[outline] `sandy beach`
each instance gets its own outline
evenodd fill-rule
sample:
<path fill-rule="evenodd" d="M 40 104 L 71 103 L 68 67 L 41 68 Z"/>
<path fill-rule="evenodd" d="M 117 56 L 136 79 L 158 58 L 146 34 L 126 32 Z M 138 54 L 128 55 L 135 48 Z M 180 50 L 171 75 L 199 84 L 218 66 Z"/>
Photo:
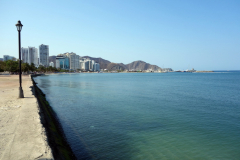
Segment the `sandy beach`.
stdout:
<path fill-rule="evenodd" d="M 0 160 L 31 160 L 35 159 L 44 160 L 44 159 L 48 160 L 53 159 L 52 152 L 46 140 L 46 135 L 45 130 L 42 125 L 40 121 L 39 111 L 38 106 L 37 100 L 33 94 L 32 89 L 32 82 L 30 76 L 22 76 L 22 86 L 25 98 L 20 99 L 18 98 L 19 90 L 19 75 L 0 75 Z"/>

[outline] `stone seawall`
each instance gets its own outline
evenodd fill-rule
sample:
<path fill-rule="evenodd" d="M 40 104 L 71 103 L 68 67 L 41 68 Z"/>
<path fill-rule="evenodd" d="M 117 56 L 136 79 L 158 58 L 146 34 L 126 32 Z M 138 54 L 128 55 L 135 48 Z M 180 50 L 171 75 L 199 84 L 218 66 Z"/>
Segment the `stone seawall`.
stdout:
<path fill-rule="evenodd" d="M 31 78 L 33 82 L 33 86 L 35 91 L 35 95 L 38 101 L 40 110 L 41 121 L 46 130 L 47 139 L 50 147 L 51 147 L 54 158 L 54 159 L 65 160 L 70 160 L 77 159 L 74 154 L 67 141 L 60 123 L 59 122 L 57 116 L 47 101 L 45 97 L 45 95 L 37 85 L 33 78 L 33 77 L 37 76 L 41 76 L 38 74 L 36 75 L 31 75 Z"/>

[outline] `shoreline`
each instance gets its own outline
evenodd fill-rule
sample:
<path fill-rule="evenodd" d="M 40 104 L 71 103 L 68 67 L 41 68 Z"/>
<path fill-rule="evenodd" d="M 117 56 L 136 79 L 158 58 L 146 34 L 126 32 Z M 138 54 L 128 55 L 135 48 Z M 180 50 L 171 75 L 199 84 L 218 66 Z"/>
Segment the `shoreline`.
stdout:
<path fill-rule="evenodd" d="M 33 83 L 33 87 L 35 91 L 35 97 L 37 98 L 39 106 L 39 113 L 41 120 L 41 122 L 44 127 L 46 131 L 46 133 L 48 144 L 52 150 L 52 153 L 55 159 L 59 159 L 68 160 L 77 159 L 74 154 L 69 144 L 68 143 L 65 135 L 61 125 L 56 114 L 53 110 L 48 102 L 45 97 L 45 95 L 41 90 L 36 84 L 38 84 L 34 81 L 33 77 L 44 75 L 45 74 L 37 74 L 35 75 L 31 75 L 31 79 Z"/>

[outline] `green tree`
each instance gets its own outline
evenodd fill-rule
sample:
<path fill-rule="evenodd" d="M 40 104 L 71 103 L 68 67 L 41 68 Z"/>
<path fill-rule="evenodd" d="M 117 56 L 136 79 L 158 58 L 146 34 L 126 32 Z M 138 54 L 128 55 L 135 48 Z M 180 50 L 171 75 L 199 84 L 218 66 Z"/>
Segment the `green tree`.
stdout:
<path fill-rule="evenodd" d="M 22 63 L 21 66 L 23 72 L 29 72 L 30 68 L 30 65 L 27 63 Z"/>
<path fill-rule="evenodd" d="M 19 65 L 18 67 L 19 63 L 18 61 L 8 60 L 7 62 L 6 60 L 5 71 L 14 72 L 18 72 L 19 70 Z"/>
<path fill-rule="evenodd" d="M 34 71 L 36 71 L 36 68 L 34 64 L 35 63 L 31 63 L 29 70 L 33 72 Z"/>
<path fill-rule="evenodd" d="M 0 72 L 6 71 L 5 70 L 6 65 L 5 61 L 0 61 Z"/>
<path fill-rule="evenodd" d="M 46 72 L 46 67 L 45 67 L 41 65 L 38 67 L 38 70 L 42 72 Z"/>
<path fill-rule="evenodd" d="M 46 69 L 49 71 L 53 72 L 57 70 L 55 67 L 50 66 Z"/>

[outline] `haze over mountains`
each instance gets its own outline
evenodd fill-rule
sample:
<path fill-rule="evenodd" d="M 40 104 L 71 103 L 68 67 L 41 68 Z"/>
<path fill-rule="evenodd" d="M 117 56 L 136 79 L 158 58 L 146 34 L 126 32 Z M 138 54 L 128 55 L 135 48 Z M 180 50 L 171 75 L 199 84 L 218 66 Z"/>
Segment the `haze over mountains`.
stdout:
<path fill-rule="evenodd" d="M 96 58 L 88 56 L 84 56 L 80 58 L 88 58 L 95 61 L 96 62 L 100 64 L 100 68 L 102 69 L 115 70 L 156 70 L 154 71 L 158 70 L 162 70 L 161 68 L 156 65 L 152 65 L 143 61 L 135 61 L 131 63 L 127 64 L 119 63 L 113 63 L 107 60 L 100 58 Z"/>

